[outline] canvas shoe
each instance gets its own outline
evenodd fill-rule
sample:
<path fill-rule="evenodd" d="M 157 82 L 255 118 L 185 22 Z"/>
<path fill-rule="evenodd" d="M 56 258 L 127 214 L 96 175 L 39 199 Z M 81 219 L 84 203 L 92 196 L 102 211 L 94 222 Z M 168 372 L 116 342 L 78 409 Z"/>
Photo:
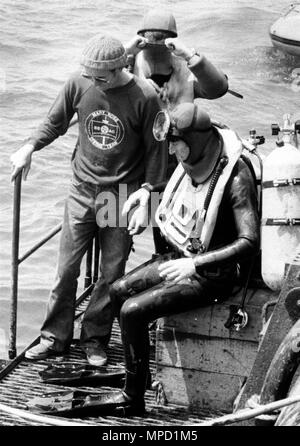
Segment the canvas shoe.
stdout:
<path fill-rule="evenodd" d="M 84 350 L 86 354 L 89 364 L 95 366 L 102 366 L 106 364 L 107 364 L 107 356 L 105 352 L 101 346 L 96 346 L 98 347 L 85 347 Z"/>
<path fill-rule="evenodd" d="M 46 345 L 42 343 L 39 343 L 26 351 L 25 353 L 25 357 L 26 359 L 35 360 L 40 360 L 48 358 L 48 357 L 59 356 L 63 355 L 66 352 L 59 352 L 54 350 L 50 348 Z"/>

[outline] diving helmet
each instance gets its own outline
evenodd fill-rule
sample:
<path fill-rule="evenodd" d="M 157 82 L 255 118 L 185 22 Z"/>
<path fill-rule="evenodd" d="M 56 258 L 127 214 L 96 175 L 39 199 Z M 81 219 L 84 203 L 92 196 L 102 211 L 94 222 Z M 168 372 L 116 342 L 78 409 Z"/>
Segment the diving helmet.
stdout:
<path fill-rule="evenodd" d="M 177 37 L 177 31 L 176 22 L 174 16 L 170 13 L 166 11 L 158 10 L 150 10 L 143 18 L 143 23 L 141 27 L 137 33 L 140 35 L 145 36 L 145 33 L 156 32 L 160 32 L 164 33 L 166 37 Z"/>

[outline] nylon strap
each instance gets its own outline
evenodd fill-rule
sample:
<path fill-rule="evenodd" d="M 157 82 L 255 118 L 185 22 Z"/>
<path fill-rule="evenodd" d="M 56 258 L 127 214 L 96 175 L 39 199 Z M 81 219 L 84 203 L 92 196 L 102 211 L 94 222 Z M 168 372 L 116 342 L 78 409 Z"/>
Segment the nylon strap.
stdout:
<path fill-rule="evenodd" d="M 262 219 L 262 222 L 261 222 L 263 226 L 293 226 L 300 225 L 300 218 L 265 218 L 267 219 Z"/>
<path fill-rule="evenodd" d="M 270 181 L 265 181 L 262 183 L 263 189 L 277 187 L 283 187 L 292 185 L 299 186 L 300 184 L 300 178 L 294 178 L 290 179 L 277 179 Z"/>

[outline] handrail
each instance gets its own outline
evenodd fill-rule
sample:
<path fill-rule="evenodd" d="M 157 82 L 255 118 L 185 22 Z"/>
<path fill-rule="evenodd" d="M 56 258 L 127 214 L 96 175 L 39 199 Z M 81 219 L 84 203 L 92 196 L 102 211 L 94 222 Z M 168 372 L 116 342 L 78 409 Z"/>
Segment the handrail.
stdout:
<path fill-rule="evenodd" d="M 12 242 L 12 262 L 11 285 L 11 297 L 10 320 L 9 346 L 8 355 L 11 360 L 15 358 L 17 353 L 16 348 L 17 326 L 18 287 L 19 266 L 20 264 L 61 230 L 62 225 L 60 224 L 39 242 L 30 249 L 19 259 L 20 222 L 21 192 L 22 176 L 23 170 L 21 170 L 16 177 L 14 181 L 13 206 L 13 219 Z"/>
<path fill-rule="evenodd" d="M 21 257 L 18 261 L 19 265 L 20 264 L 32 254 L 36 251 L 48 241 L 56 235 L 62 228 L 62 224 L 60 223 L 42 239 L 38 242 Z"/>
<path fill-rule="evenodd" d="M 14 370 L 17 365 L 21 363 L 25 356 L 25 352 L 31 348 L 39 343 L 40 337 L 38 336 L 32 341 L 30 345 L 26 346 L 26 348 L 20 353 L 1 370 L 0 371 L 0 381 L 5 377 L 13 370 Z M 78 307 L 86 298 L 92 291 L 94 287 L 94 284 L 92 284 L 84 290 L 81 295 L 77 298 L 76 303 L 76 307 Z M 81 315 L 81 313 L 77 313 L 79 314 L 75 314 L 75 320 L 79 318 Z"/>
<path fill-rule="evenodd" d="M 8 352 L 9 359 L 13 360 L 17 356 L 16 347 L 17 323 L 18 286 L 19 265 L 58 233 L 62 229 L 62 224 L 59 224 L 38 242 L 21 257 L 19 258 L 20 221 L 21 189 L 23 169 L 16 176 L 14 181 L 13 204 L 13 219 L 12 242 L 11 278 L 11 296 L 10 319 L 9 347 Z M 92 241 L 87 251 L 86 268 L 86 274 L 84 282 L 84 286 L 87 290 L 98 278 L 99 259 L 99 246 L 98 237 L 95 237 L 94 248 L 94 263 L 93 260 L 93 245 Z M 75 119 L 69 123 L 69 128 L 76 124 L 79 120 Z M 92 263 L 94 268 L 94 276 L 92 273 Z"/>
<path fill-rule="evenodd" d="M 13 202 L 13 222 L 12 245 L 12 253 L 11 276 L 11 301 L 10 322 L 10 326 L 9 349 L 8 351 L 9 359 L 13 359 L 16 355 L 16 338 L 17 316 L 18 285 L 19 247 L 20 214 L 21 192 L 22 170 L 15 179 L 14 187 Z"/>
<path fill-rule="evenodd" d="M 18 281 L 19 265 L 42 246 L 56 235 L 62 229 L 62 224 L 58 225 L 24 254 L 19 258 L 20 215 L 21 195 L 22 171 L 16 176 L 14 184 L 13 207 L 13 220 L 12 243 L 12 264 L 11 287 L 11 298 L 10 321 L 9 347 L 8 354 L 10 360 L 14 359 L 17 353 L 16 349 L 17 321 L 18 288 Z M 86 273 L 84 283 L 84 287 L 87 288 L 98 279 L 99 257 L 99 250 L 98 237 L 95 237 L 95 241 L 91 243 L 87 251 L 86 266 Z M 93 243 L 94 245 L 94 262 L 93 259 Z M 92 264 L 94 268 L 94 275 L 92 271 Z"/>

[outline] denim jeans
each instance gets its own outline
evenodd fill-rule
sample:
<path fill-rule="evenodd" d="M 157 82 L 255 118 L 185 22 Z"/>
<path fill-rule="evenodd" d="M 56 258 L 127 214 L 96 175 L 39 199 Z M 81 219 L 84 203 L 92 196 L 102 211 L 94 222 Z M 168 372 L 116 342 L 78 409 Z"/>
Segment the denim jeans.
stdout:
<path fill-rule="evenodd" d="M 41 329 L 41 342 L 58 351 L 63 351 L 70 345 L 73 335 L 77 281 L 80 274 L 80 267 L 81 261 L 97 230 L 99 235 L 100 257 L 100 277 L 92 293 L 91 298 L 83 319 L 81 335 L 81 343 L 83 347 L 107 344 L 110 336 L 113 319 L 113 312 L 108 290 L 110 285 L 124 274 L 126 261 L 129 255 L 132 239 L 127 230 L 126 225 L 119 227 L 118 223 L 114 227 L 110 226 L 99 228 L 96 221 L 97 203 L 97 197 L 100 192 L 110 192 L 116 199 L 116 203 L 119 200 L 117 186 L 102 186 L 83 182 L 73 178 L 65 206 L 63 226 L 60 241 L 57 272 L 55 282 L 48 301 L 46 317 Z M 127 185 L 128 195 L 138 189 L 138 184 Z"/>

